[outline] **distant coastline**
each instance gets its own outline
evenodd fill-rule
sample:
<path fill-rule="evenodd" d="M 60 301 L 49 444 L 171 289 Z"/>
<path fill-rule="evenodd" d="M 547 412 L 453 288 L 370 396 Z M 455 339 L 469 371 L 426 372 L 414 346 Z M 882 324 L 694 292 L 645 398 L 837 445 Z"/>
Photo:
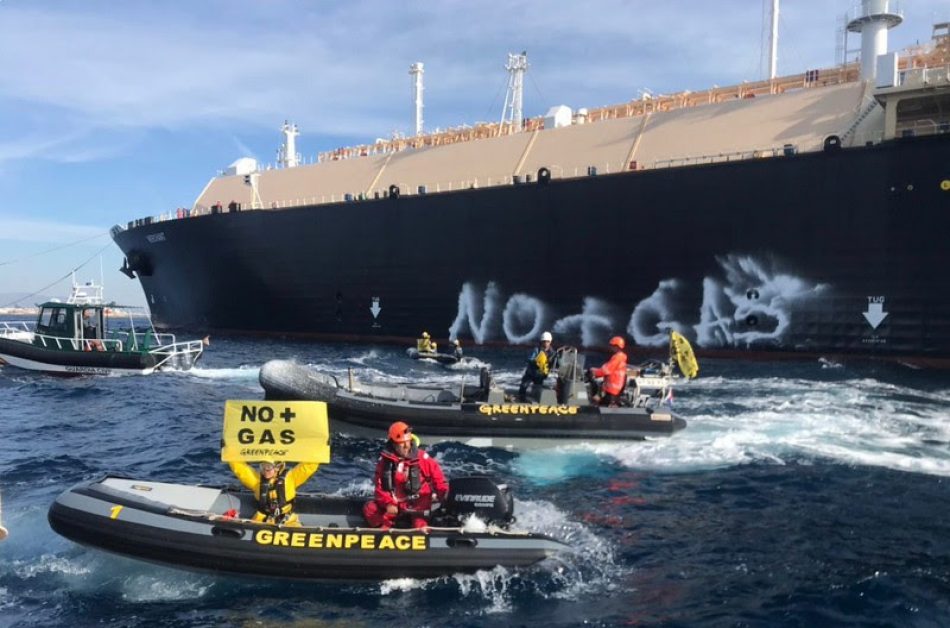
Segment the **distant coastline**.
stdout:
<path fill-rule="evenodd" d="M 0 316 L 28 316 L 35 317 L 39 312 L 39 307 L 7 307 L 5 308 L 0 308 Z M 119 308 L 106 308 L 105 312 L 107 317 L 136 317 L 147 318 L 147 312 L 143 309 L 128 310 Z"/>

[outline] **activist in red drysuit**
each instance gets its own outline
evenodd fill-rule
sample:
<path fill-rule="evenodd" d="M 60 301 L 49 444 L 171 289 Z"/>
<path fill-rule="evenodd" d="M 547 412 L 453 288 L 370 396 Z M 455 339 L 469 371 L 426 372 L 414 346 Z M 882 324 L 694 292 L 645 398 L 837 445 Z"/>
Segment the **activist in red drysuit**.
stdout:
<path fill-rule="evenodd" d="M 418 447 L 408 425 L 402 422 L 396 422 L 390 428 L 388 441 L 380 456 L 375 473 L 375 499 L 364 504 L 363 513 L 369 526 L 390 529 L 401 516 L 407 516 L 413 528 L 424 528 L 428 526 L 427 518 L 433 502 L 433 494 L 441 502 L 445 500 L 449 488 L 438 462 Z"/>
<path fill-rule="evenodd" d="M 616 336 L 610 339 L 609 344 L 613 354 L 607 362 L 600 368 L 593 368 L 589 371 L 593 377 L 603 377 L 603 396 L 598 400 L 603 405 L 616 405 L 626 383 L 627 356 L 624 352 L 625 343 L 622 337 Z"/>

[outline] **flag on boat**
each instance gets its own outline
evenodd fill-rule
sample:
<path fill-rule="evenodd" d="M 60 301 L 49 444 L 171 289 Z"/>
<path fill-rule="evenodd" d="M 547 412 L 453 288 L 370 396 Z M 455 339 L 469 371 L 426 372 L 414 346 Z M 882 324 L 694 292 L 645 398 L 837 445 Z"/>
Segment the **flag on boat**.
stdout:
<path fill-rule="evenodd" d="M 673 388 L 669 387 L 667 391 L 667 393 L 664 399 L 663 400 L 664 403 L 666 403 L 671 406 L 673 405 L 673 401 L 674 397 L 673 392 Z"/>

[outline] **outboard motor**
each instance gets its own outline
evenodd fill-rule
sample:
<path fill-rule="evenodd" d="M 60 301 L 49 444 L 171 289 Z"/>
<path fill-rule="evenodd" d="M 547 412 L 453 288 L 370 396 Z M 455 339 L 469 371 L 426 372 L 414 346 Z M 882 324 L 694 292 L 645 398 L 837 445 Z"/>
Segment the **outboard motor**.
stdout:
<path fill-rule="evenodd" d="M 446 513 L 458 518 L 474 515 L 487 523 L 506 524 L 514 520 L 513 496 L 506 485 L 497 485 L 486 477 L 465 477 L 451 480 L 448 496 L 443 507 Z"/>

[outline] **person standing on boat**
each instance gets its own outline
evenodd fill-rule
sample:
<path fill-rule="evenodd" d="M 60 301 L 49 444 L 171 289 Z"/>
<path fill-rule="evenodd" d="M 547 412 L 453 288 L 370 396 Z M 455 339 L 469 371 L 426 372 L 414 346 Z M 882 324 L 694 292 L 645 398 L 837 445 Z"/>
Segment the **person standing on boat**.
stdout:
<path fill-rule="evenodd" d="M 555 353 L 552 347 L 553 338 L 551 332 L 545 331 L 541 335 L 538 347 L 532 351 L 527 360 L 527 365 L 519 387 L 519 401 L 525 402 L 528 388 L 532 384 L 539 386 L 543 385 L 553 366 Z"/>
<path fill-rule="evenodd" d="M 229 463 L 230 468 L 242 485 L 252 491 L 257 499 L 257 510 L 252 519 L 258 522 L 290 526 L 299 526 L 299 520 L 293 509 L 297 488 L 307 481 L 319 467 L 319 463 L 300 463 L 288 472 L 284 463 L 271 460 L 265 460 L 260 463 L 258 472 L 245 462 L 233 461 Z"/>
<path fill-rule="evenodd" d="M 417 339 L 417 350 L 421 353 L 437 353 L 437 344 L 431 340 L 429 333 L 423 330 L 421 338 Z"/>
<path fill-rule="evenodd" d="M 453 339 L 455 340 L 450 340 L 449 344 L 453 347 L 453 355 L 457 360 L 461 360 L 463 356 L 463 351 L 460 345 L 460 341 L 457 339 Z"/>
<path fill-rule="evenodd" d="M 388 433 L 388 440 L 381 454 L 375 470 L 375 499 L 364 504 L 363 513 L 368 525 L 386 530 L 393 527 L 399 518 L 407 516 L 413 528 L 426 528 L 434 496 L 440 502 L 445 501 L 449 488 L 441 468 L 437 461 L 418 447 L 418 441 L 407 424 L 400 421 L 392 424 Z"/>
<path fill-rule="evenodd" d="M 599 368 L 588 368 L 588 381 L 597 378 L 604 378 L 600 393 L 593 396 L 592 400 L 602 405 L 617 406 L 619 402 L 619 398 L 626 384 L 627 356 L 625 352 L 625 340 L 618 335 L 609 340 L 609 347 L 612 353 L 608 361 Z"/>
<path fill-rule="evenodd" d="M 94 350 L 99 351 L 104 350 L 104 346 L 98 338 L 98 331 L 95 319 L 95 310 L 85 309 L 82 315 L 82 327 L 84 347 L 88 352 Z"/>

